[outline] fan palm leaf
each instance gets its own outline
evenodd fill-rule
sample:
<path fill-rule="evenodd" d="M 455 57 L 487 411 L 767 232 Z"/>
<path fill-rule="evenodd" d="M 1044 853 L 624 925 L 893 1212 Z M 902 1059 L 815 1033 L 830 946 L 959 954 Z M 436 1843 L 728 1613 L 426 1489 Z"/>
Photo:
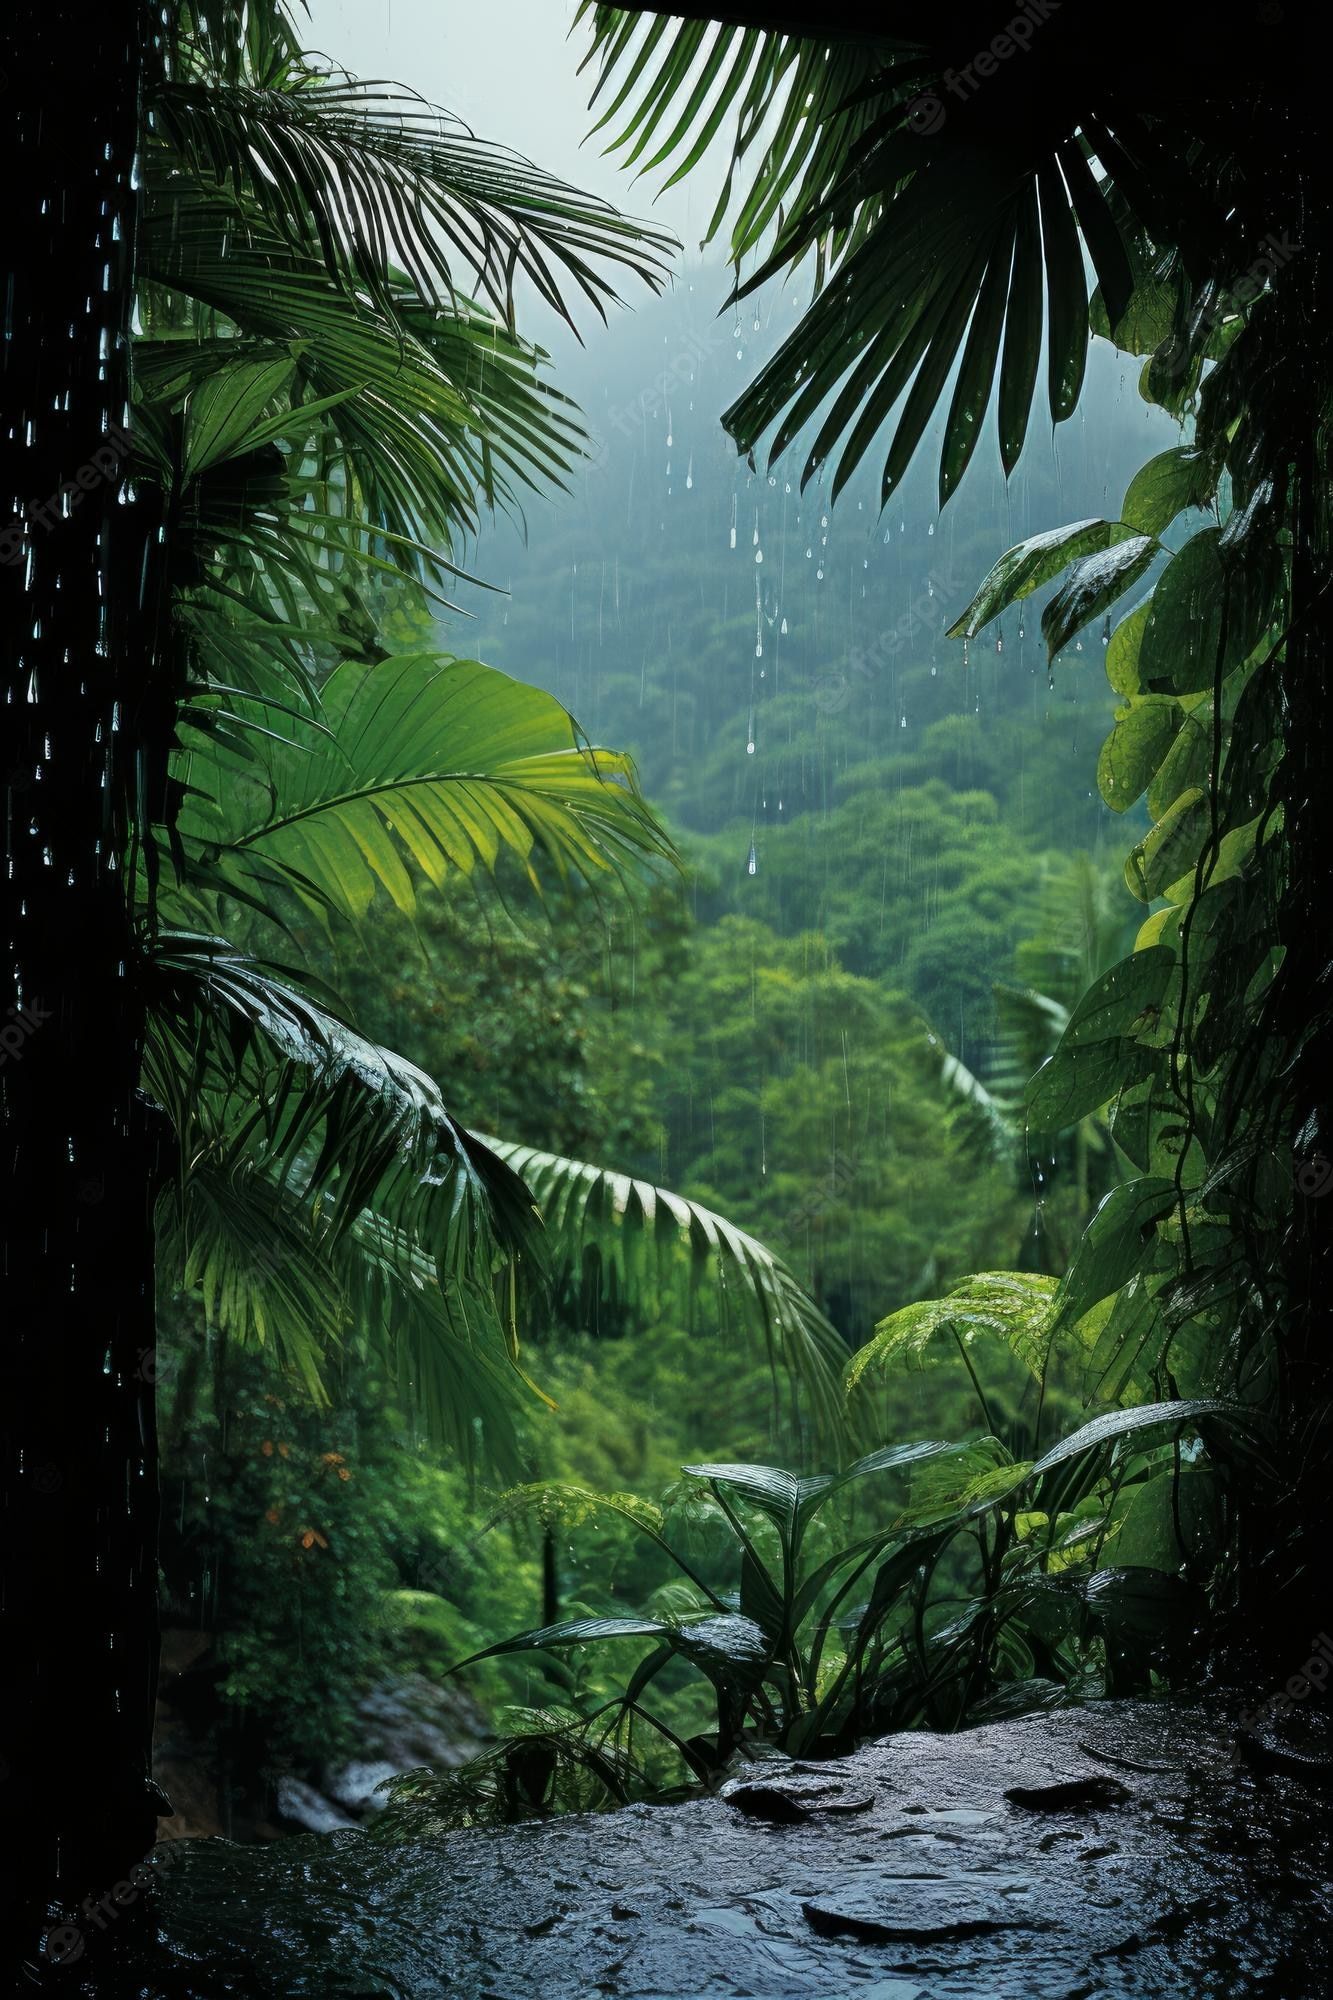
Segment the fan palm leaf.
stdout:
<path fill-rule="evenodd" d="M 711 239 L 729 222 L 736 301 L 776 276 L 810 264 L 814 295 L 796 327 L 723 418 L 742 452 L 769 438 L 769 461 L 817 422 L 801 475 L 804 484 L 830 461 L 834 496 L 892 422 L 881 482 L 883 500 L 895 489 L 936 410 L 945 409 L 939 483 L 941 505 L 964 477 L 997 383 L 999 446 L 1006 472 L 1016 463 L 1028 432 L 1043 345 L 1051 419 L 1066 420 L 1079 400 L 1090 335 L 1088 261 L 1095 281 L 1094 316 L 1110 330 L 1124 321 L 1139 283 L 1166 292 L 1166 322 L 1150 345 L 1186 323 L 1191 287 L 1182 267 L 1154 274 L 1152 242 L 1180 241 L 1187 218 L 1198 241 L 1241 232 L 1199 189 L 1194 136 L 1161 116 L 1161 107 L 1093 79 L 1073 91 L 1072 21 L 1044 19 L 1011 61 L 991 64 L 983 88 L 958 86 L 955 65 L 988 45 L 996 24 L 926 21 L 893 8 L 864 23 L 795 14 L 781 31 L 746 20 L 669 22 L 661 14 L 585 3 L 578 18 L 591 26 L 598 95 L 614 93 L 598 124 L 628 160 L 688 173 L 729 121 L 735 128 L 723 190 L 708 230 Z"/>

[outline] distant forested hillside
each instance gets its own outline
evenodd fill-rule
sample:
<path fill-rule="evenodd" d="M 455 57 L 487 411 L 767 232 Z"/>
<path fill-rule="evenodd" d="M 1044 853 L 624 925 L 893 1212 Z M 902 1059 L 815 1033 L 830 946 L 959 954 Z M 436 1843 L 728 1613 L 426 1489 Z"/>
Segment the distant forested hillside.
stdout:
<path fill-rule="evenodd" d="M 649 799 L 667 815 L 691 865 L 684 907 L 668 922 L 666 893 L 646 923 L 614 910 L 615 950 L 595 951 L 584 1083 L 464 1110 L 551 1146 L 613 1148 L 621 1164 L 710 1198 L 783 1248 L 851 1339 L 904 1300 L 985 1260 L 1051 1262 L 1076 1218 L 1054 1219 L 1067 1177 L 1055 1161 L 1035 1212 L 1028 1169 L 1003 1162 L 940 1081 L 946 1053 L 987 1079 L 1003 1061 L 993 993 L 1026 951 L 1068 988 L 1102 948 L 1089 934 L 1087 879 L 1098 881 L 1100 927 L 1127 948 L 1135 909 L 1118 878 L 1126 834 L 1096 793 L 1096 759 L 1113 707 L 1095 635 L 1048 664 L 1038 625 L 1040 601 L 970 648 L 943 635 L 997 555 L 1025 535 L 1114 509 L 1135 466 L 1176 434 L 1109 346 L 1093 352 L 1089 390 L 1073 423 L 1030 442 L 1020 473 L 1006 486 L 988 434 L 966 487 L 940 516 L 929 442 L 886 511 L 868 472 L 830 510 L 817 474 L 801 492 L 802 441 L 771 471 L 739 461 L 717 419 L 740 384 L 788 328 L 796 300 L 778 292 L 762 310 L 712 317 L 721 274 L 699 269 L 671 297 L 616 320 L 585 349 L 561 348 L 558 378 L 587 410 L 600 450 L 568 498 L 533 503 L 525 538 L 499 527 L 475 551 L 476 572 L 503 590 L 468 594 L 472 618 L 445 616 L 446 642 L 554 691 L 596 741 L 633 751 Z M 588 1118 L 603 1097 L 620 1115 Z"/>

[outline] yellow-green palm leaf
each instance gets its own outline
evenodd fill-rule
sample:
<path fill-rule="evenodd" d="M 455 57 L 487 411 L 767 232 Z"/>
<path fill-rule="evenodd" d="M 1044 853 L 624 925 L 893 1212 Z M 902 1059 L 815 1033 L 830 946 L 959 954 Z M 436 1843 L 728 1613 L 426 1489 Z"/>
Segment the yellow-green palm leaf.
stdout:
<path fill-rule="evenodd" d="M 286 735 L 255 736 L 241 757 L 203 734 L 193 739 L 180 773 L 195 790 L 180 817 L 181 838 L 211 865 L 213 883 L 268 888 L 278 878 L 311 906 L 361 918 L 381 890 L 405 913 L 414 910 L 418 876 L 441 885 L 452 870 L 494 869 L 503 851 L 518 857 L 535 881 L 541 868 L 594 881 L 632 862 L 668 858 L 670 843 L 640 796 L 628 757 L 592 748 L 554 697 L 478 662 L 419 652 L 370 666 L 350 661 L 337 669 L 322 689 L 319 723 L 292 722 Z"/>

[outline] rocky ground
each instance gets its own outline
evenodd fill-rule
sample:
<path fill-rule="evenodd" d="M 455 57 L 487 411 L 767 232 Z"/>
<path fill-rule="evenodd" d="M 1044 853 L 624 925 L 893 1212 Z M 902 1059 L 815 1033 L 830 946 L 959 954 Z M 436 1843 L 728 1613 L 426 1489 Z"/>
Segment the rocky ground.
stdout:
<path fill-rule="evenodd" d="M 345 1996 L 475 2000 L 945 2000 L 1112 2000 L 1121 1995 L 1197 2000 L 1305 2000 L 1328 1990 L 1329 1797 L 1314 1766 L 1301 1775 L 1238 1762 L 1235 1732 L 1217 1715 L 1168 1705 L 1110 1704 L 1025 1718 L 956 1736 L 906 1735 L 881 1742 L 834 1766 L 765 1766 L 726 1796 L 388 1847 L 358 1830 L 247 1847 L 216 1840 L 176 1843 L 155 1898 L 163 1956 L 157 1982 L 135 1987 L 142 1995 Z M 107 1969 L 87 1992 L 107 1993 L 113 1946 L 98 1936 L 73 1974 Z"/>
<path fill-rule="evenodd" d="M 218 1704 L 209 1681 L 210 1641 L 206 1634 L 174 1629 L 163 1633 L 161 1680 L 154 1739 L 154 1777 L 176 1809 L 160 1826 L 164 1843 L 213 1836 L 244 1842 L 277 1840 L 296 1832 L 326 1833 L 353 1828 L 373 1817 L 384 1801 L 377 1789 L 383 1780 L 418 1768 L 453 1769 L 481 1752 L 491 1738 L 483 1709 L 456 1682 L 434 1683 L 419 1675 L 402 1674 L 368 1691 L 357 1705 L 354 1755 L 334 1758 L 309 1774 L 284 1776 L 258 1794 L 232 1784 L 220 1759 L 212 1723 Z"/>

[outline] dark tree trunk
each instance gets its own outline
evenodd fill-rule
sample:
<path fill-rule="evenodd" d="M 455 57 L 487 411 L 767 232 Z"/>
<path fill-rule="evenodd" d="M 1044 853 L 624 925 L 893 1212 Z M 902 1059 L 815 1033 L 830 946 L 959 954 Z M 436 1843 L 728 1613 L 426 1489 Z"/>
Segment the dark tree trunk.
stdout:
<path fill-rule="evenodd" d="M 52 0 L 9 0 L 0 41 L 5 189 L 3 343 L 0 353 L 0 673 L 5 866 L 0 881 L 0 1209 L 6 1385 L 3 1425 L 3 1721 L 0 1727 L 10 1947 L 40 1938 L 31 1915 L 50 1896 L 66 1909 L 107 1895 L 154 1839 L 155 1813 L 148 1781 L 156 1662 L 157 1469 L 154 1427 L 152 1189 L 157 1165 L 154 1119 L 137 1095 L 144 1016 L 128 892 L 130 827 L 159 807 L 165 747 L 154 638 L 158 623 L 155 500 L 133 500 L 125 484 L 142 19 L 134 0 L 103 0 L 93 9 Z"/>

